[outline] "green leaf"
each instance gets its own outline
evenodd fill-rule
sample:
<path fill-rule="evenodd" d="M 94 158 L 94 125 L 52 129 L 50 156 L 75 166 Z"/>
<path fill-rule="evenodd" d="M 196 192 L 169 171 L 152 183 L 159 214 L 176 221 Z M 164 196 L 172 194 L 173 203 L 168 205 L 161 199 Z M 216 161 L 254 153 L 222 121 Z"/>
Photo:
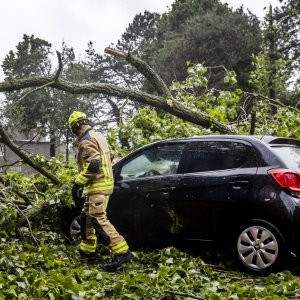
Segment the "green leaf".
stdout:
<path fill-rule="evenodd" d="M 25 282 L 16 282 L 16 283 L 20 288 L 25 289 L 26 289 L 27 286 Z"/>
<path fill-rule="evenodd" d="M 165 263 L 168 264 L 173 264 L 174 260 L 172 257 L 168 259 L 167 259 Z"/>
<path fill-rule="evenodd" d="M 229 83 L 230 79 L 230 77 L 229 76 L 225 76 L 224 79 L 224 83 Z"/>

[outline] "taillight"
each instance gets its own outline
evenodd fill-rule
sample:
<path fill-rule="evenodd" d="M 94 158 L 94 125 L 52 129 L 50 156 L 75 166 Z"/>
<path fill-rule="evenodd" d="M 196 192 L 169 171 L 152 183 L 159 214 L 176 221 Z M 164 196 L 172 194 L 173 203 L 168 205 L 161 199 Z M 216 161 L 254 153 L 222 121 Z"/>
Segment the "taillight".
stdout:
<path fill-rule="evenodd" d="M 292 195 L 296 197 L 300 197 L 300 174 L 288 169 L 274 169 L 269 171 L 269 173 L 278 184 L 282 187 L 290 191 Z"/>

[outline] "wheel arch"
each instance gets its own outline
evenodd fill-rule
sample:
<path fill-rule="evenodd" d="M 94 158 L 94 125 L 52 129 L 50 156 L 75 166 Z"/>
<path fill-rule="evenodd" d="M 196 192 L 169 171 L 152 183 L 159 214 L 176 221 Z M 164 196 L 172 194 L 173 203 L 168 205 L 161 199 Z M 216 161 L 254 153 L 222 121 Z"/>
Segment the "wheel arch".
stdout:
<path fill-rule="evenodd" d="M 281 213 L 278 209 L 273 209 L 271 214 L 269 207 L 263 206 L 265 207 L 254 207 L 256 208 L 247 207 L 236 212 L 236 217 L 234 221 L 231 225 L 234 228 L 230 228 L 230 230 L 234 235 L 238 229 L 244 224 L 249 222 L 253 220 L 258 220 L 265 221 L 271 224 L 277 228 L 283 236 L 287 245 L 289 245 L 290 241 L 289 234 L 289 229 L 291 225 L 287 217 Z"/>

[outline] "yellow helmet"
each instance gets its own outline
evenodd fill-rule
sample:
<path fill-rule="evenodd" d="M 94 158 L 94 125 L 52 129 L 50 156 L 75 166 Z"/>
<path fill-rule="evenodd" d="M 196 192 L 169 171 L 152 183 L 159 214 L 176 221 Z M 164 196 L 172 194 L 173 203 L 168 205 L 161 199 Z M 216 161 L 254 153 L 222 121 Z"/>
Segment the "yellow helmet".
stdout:
<path fill-rule="evenodd" d="M 76 111 L 72 112 L 72 113 L 69 118 L 68 123 L 71 129 L 78 121 L 83 120 L 89 120 L 86 114 L 82 112 Z"/>

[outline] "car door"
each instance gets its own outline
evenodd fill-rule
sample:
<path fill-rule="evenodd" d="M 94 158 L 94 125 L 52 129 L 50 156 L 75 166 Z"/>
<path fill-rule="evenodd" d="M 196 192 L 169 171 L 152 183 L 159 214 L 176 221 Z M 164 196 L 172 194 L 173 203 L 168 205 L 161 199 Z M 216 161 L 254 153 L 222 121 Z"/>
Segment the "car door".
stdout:
<path fill-rule="evenodd" d="M 214 240 L 218 235 L 222 234 L 229 226 L 239 208 L 248 197 L 250 197 L 251 189 L 257 169 L 255 153 L 253 148 L 249 143 L 240 141 L 230 141 L 226 140 L 222 141 L 201 140 L 191 142 L 187 148 L 182 159 L 182 169 L 183 175 L 177 190 L 177 197 L 176 208 L 178 235 L 187 238 L 191 238 L 207 240 Z"/>
<path fill-rule="evenodd" d="M 174 211 L 175 201 L 175 194 L 179 181 L 179 176 L 177 173 L 179 163 L 185 143 L 161 143 L 149 147 L 138 152 L 128 157 L 120 163 L 115 171 L 115 186 L 113 194 L 110 201 L 109 210 L 113 223 L 122 234 L 148 241 L 165 238 L 175 233 L 175 215 Z"/>

